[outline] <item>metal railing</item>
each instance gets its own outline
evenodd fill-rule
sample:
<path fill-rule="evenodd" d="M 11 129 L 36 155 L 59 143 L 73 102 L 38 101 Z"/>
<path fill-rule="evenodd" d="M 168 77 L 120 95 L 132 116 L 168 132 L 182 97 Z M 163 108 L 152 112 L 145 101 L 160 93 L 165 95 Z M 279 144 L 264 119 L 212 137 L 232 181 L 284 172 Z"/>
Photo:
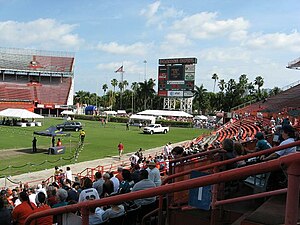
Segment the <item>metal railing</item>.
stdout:
<path fill-rule="evenodd" d="M 280 169 L 285 165 L 287 169 L 288 181 L 285 216 L 285 225 L 296 225 L 298 217 L 299 198 L 300 176 L 300 152 L 281 157 L 277 159 L 268 161 L 261 163 L 247 166 L 196 178 L 165 185 L 147 190 L 139 191 L 121 195 L 109 197 L 92 201 L 87 201 L 80 203 L 31 214 L 25 221 L 25 225 L 29 225 L 31 221 L 38 218 L 51 215 L 58 215 L 81 210 L 82 220 L 82 225 L 88 225 L 89 221 L 89 208 L 94 207 L 114 204 L 137 199 L 158 196 L 162 196 L 165 194 L 211 185 L 229 181 L 241 179 L 247 176 L 264 173 Z M 300 140 L 291 144 L 277 147 L 257 153 L 252 153 L 251 156 L 260 155 L 259 153 L 264 153 L 288 148 L 300 145 Z M 218 162 L 214 164 L 228 163 L 232 163 L 238 160 L 246 159 L 246 156 L 242 156 L 235 159 L 227 160 L 223 162 Z M 216 201 L 213 201 L 213 210 L 216 205 Z M 218 206 L 223 202 L 219 202 Z"/>

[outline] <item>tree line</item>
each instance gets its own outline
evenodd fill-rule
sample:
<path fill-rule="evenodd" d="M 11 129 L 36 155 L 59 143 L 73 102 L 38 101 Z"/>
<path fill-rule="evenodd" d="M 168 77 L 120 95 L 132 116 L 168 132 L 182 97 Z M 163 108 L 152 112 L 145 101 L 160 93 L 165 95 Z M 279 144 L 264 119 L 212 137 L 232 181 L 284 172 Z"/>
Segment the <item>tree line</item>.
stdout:
<path fill-rule="evenodd" d="M 263 76 L 258 76 L 252 81 L 249 80 L 246 74 L 241 74 L 238 80 L 230 79 L 226 81 L 218 76 L 215 72 L 212 76 L 213 83 L 213 92 L 207 91 L 203 84 L 197 86 L 196 84 L 193 93 L 193 109 L 198 111 L 197 113 L 209 114 L 218 111 L 223 111 L 228 112 L 234 107 L 250 101 L 254 102 L 265 99 L 271 96 L 278 94 L 281 90 L 280 88 L 276 87 L 270 90 L 263 89 L 264 81 Z M 103 95 L 99 96 L 95 93 L 91 93 L 83 90 L 76 92 L 74 98 L 74 103 L 90 105 L 94 105 L 105 110 L 115 110 L 122 109 L 133 113 L 148 109 L 163 109 L 163 98 L 157 96 L 155 89 L 155 79 L 150 78 L 150 79 L 143 82 L 133 82 L 129 88 L 129 83 L 125 79 L 122 83 L 116 79 L 112 79 L 111 82 L 112 89 L 110 90 L 107 83 L 102 84 Z M 216 87 L 220 88 L 218 92 L 215 91 Z M 179 107 L 180 102 L 178 102 Z"/>

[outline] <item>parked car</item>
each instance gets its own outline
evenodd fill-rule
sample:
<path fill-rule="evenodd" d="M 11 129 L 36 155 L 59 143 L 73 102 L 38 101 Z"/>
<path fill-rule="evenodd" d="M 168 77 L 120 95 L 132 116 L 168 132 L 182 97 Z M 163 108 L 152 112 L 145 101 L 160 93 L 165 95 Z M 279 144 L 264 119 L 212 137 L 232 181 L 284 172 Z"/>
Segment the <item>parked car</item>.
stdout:
<path fill-rule="evenodd" d="M 71 131 L 78 131 L 82 129 L 82 124 L 80 122 L 68 121 L 66 122 L 64 122 L 63 124 L 59 124 L 55 127 L 59 130 L 62 131 L 70 130 Z"/>
<path fill-rule="evenodd" d="M 169 132 L 169 127 L 164 127 L 159 124 L 150 124 L 149 126 L 145 127 L 144 126 L 143 132 L 146 133 L 151 134 L 158 133 L 162 133 L 167 134 L 165 133 Z"/>

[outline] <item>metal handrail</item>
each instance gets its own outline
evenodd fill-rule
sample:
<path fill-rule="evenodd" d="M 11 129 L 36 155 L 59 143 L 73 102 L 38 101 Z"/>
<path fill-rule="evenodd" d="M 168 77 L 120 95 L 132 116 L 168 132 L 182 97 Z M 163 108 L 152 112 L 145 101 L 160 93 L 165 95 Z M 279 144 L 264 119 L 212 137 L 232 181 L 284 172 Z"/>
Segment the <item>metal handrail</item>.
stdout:
<path fill-rule="evenodd" d="M 271 160 L 263 163 L 251 165 L 244 167 L 230 170 L 192 179 L 174 183 L 146 190 L 128 193 L 128 194 L 119 195 L 92 201 L 87 201 L 76 204 L 48 210 L 31 214 L 25 221 L 25 225 L 29 225 L 32 220 L 42 217 L 51 215 L 55 215 L 72 212 L 79 210 L 82 212 L 82 224 L 87 225 L 89 221 L 89 208 L 99 206 L 115 204 L 126 201 L 157 196 L 190 189 L 233 180 L 240 179 L 246 176 L 250 176 L 254 173 L 265 173 L 279 169 L 284 163 L 287 167 L 288 179 L 287 199 L 286 208 L 285 225 L 292 224 L 296 224 L 297 220 L 298 206 L 300 179 L 299 180 L 300 172 L 300 153 L 296 153 L 281 157 L 275 160 Z M 299 145 L 300 141 L 284 146 L 285 148 Z"/>

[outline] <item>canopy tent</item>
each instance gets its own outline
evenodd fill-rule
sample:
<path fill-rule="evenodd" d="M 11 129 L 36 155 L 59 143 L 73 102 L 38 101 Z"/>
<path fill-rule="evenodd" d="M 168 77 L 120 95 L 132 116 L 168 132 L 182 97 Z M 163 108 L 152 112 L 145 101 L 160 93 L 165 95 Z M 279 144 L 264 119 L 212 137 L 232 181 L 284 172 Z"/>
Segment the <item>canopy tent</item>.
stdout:
<path fill-rule="evenodd" d="M 156 119 L 154 116 L 138 115 L 134 114 L 136 115 L 131 115 L 129 119 L 129 121 L 140 121 L 138 122 L 143 121 L 150 121 L 150 124 L 154 124 Z"/>
<path fill-rule="evenodd" d="M 105 114 L 110 115 L 116 115 L 118 113 L 115 111 L 104 111 Z"/>
<path fill-rule="evenodd" d="M 159 110 L 147 110 L 143 111 L 136 114 L 141 115 L 158 116 L 164 116 L 181 117 L 193 117 L 192 115 L 187 113 L 183 111 L 175 111 Z"/>
<path fill-rule="evenodd" d="M 76 114 L 72 111 L 68 110 L 65 110 L 60 113 L 63 115 L 74 115 Z"/>
<path fill-rule="evenodd" d="M 0 117 L 18 118 L 24 119 L 35 118 L 43 118 L 45 117 L 38 114 L 31 112 L 25 109 L 21 109 L 7 108 L 9 109 L 2 110 L 0 113 Z"/>
<path fill-rule="evenodd" d="M 127 114 L 125 110 L 117 110 L 117 114 Z"/>
<path fill-rule="evenodd" d="M 44 136 L 52 136 L 50 137 L 57 136 L 70 136 L 70 133 L 67 133 L 57 130 L 58 129 L 54 126 L 52 126 L 43 131 L 35 131 L 34 134 Z"/>
<path fill-rule="evenodd" d="M 203 115 L 198 115 L 193 118 L 196 120 L 208 120 L 208 117 Z"/>

